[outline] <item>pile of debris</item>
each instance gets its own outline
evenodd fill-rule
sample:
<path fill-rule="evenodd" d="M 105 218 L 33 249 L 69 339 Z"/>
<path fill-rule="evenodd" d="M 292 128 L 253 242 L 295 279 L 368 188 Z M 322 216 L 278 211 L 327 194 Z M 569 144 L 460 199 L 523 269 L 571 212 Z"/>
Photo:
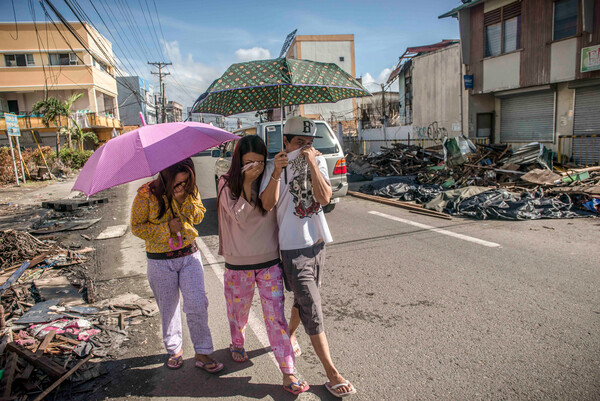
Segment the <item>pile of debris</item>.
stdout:
<path fill-rule="evenodd" d="M 0 399 L 42 400 L 66 382 L 70 394 L 88 392 L 103 384 L 93 380 L 108 373 L 104 362 L 110 358 L 116 358 L 123 350 L 122 345 L 129 340 L 129 328 L 140 323 L 159 312 L 155 302 L 129 293 L 98 302 L 90 269 L 96 264 L 95 249 L 72 239 L 91 241 L 90 237 L 78 231 L 92 226 L 101 220 L 89 215 L 95 206 L 87 206 L 69 211 L 63 207 L 73 202 L 59 202 L 58 205 L 45 205 L 56 210 L 45 209 L 10 207 L 12 212 L 21 212 L 14 229 L 0 230 L 0 284 L 0 358 Z M 110 238 L 124 234 L 120 225 L 103 230 L 95 239 Z M 10 224 L 9 216 L 0 212 L 0 223 Z"/>
<path fill-rule="evenodd" d="M 464 136 L 445 140 L 441 145 L 424 149 L 417 146 L 394 143 L 392 147 L 384 147 L 380 152 L 364 156 L 349 154 L 347 160 L 349 181 L 371 180 L 375 177 L 391 177 L 386 179 L 379 178 L 361 187 L 360 193 L 383 197 L 405 202 L 414 202 L 436 212 L 485 219 L 490 218 L 507 219 L 568 218 L 600 214 L 600 166 L 578 169 L 554 165 L 552 152 L 539 143 L 532 143 L 513 150 L 510 145 L 475 145 Z"/>

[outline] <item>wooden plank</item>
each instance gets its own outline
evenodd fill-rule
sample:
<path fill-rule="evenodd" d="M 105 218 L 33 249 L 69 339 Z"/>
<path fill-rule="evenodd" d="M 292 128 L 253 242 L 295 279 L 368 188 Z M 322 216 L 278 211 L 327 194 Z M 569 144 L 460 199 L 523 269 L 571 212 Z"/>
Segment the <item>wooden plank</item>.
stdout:
<path fill-rule="evenodd" d="M 17 366 L 18 358 L 18 354 L 11 352 L 8 357 L 2 381 L 4 385 L 4 390 L 2 394 L 3 397 L 10 397 L 12 390 L 12 386 L 14 379 Z"/>
<path fill-rule="evenodd" d="M 9 278 L 1 287 L 0 285 L 0 296 L 15 282 L 19 279 L 24 272 L 28 269 L 30 265 L 30 261 L 27 261 L 22 264 Z"/>
<path fill-rule="evenodd" d="M 67 379 L 81 367 L 85 363 L 93 357 L 92 353 L 85 358 L 77 363 L 74 367 L 61 377 L 43 392 L 34 399 L 34 401 L 41 401 L 56 388 L 63 382 Z"/>
<path fill-rule="evenodd" d="M 484 26 L 484 4 L 479 4 L 472 7 L 470 12 L 471 34 L 471 55 L 469 69 L 468 73 L 473 74 L 473 89 L 469 91 L 472 94 L 481 93 L 483 90 L 483 69 L 484 47 L 484 39 L 485 35 Z"/>
<path fill-rule="evenodd" d="M 49 331 L 42 342 L 38 347 L 36 351 L 35 350 L 36 355 L 43 355 L 45 350 L 46 350 L 56 335 L 56 331 Z M 28 365 L 23 372 L 19 377 L 20 379 L 27 380 L 31 375 L 35 367 L 31 364 Z"/>
<path fill-rule="evenodd" d="M 552 41 L 553 13 L 554 2 L 545 0 L 530 0 L 522 2 L 521 35 L 520 71 L 520 87 L 525 87 L 550 84 L 550 65 L 551 47 L 549 43 Z"/>
<path fill-rule="evenodd" d="M 62 341 L 76 346 L 80 344 L 80 341 L 76 340 L 70 338 L 59 334 L 59 335 L 56 336 L 57 339 Z"/>
<path fill-rule="evenodd" d="M 57 277 L 54 277 L 34 280 L 33 282 L 38 291 L 41 298 L 46 301 L 58 299 L 61 299 L 63 304 L 69 306 L 77 305 L 85 303 L 79 293 L 66 277 L 62 276 Z"/>
<path fill-rule="evenodd" d="M 27 349 L 21 346 L 14 342 L 10 342 L 12 343 L 7 344 L 7 350 L 17 353 L 20 356 L 36 367 L 42 370 L 50 376 L 54 378 L 60 377 L 66 373 L 66 370 L 61 366 L 55 362 L 48 358 L 44 356 L 39 356 Z"/>
<path fill-rule="evenodd" d="M 430 216 L 435 217 L 447 219 L 451 219 L 451 216 L 447 214 L 423 208 L 422 206 L 415 205 L 405 202 L 398 201 L 377 196 L 364 194 L 357 192 L 352 191 L 348 191 L 349 195 L 359 198 L 369 200 L 388 205 L 394 206 L 413 211 L 417 211 L 421 214 Z"/>
<path fill-rule="evenodd" d="M 431 217 L 433 217 L 442 218 L 447 220 L 451 220 L 452 219 L 451 216 L 444 216 L 432 215 L 424 211 L 429 209 L 424 209 L 423 211 L 415 210 L 411 210 L 408 212 Z"/>

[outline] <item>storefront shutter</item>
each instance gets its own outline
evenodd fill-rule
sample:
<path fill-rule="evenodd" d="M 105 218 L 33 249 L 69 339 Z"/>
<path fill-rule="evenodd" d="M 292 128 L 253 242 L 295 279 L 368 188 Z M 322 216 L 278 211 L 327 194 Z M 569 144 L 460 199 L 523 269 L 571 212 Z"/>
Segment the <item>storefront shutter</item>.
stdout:
<path fill-rule="evenodd" d="M 550 91 L 546 91 L 527 94 L 522 94 L 504 98 L 501 98 L 501 116 L 500 137 L 501 143 L 514 142 L 532 142 L 536 141 L 545 142 L 554 141 L 554 92 Z"/>
<path fill-rule="evenodd" d="M 574 138 L 572 143 L 573 155 L 573 160 L 578 163 L 585 164 L 598 164 L 600 153 L 600 137 L 587 137 L 583 135 L 600 135 L 600 86 L 592 86 L 576 89 L 575 100 L 574 127 L 574 135 L 582 137 L 580 138 Z"/>

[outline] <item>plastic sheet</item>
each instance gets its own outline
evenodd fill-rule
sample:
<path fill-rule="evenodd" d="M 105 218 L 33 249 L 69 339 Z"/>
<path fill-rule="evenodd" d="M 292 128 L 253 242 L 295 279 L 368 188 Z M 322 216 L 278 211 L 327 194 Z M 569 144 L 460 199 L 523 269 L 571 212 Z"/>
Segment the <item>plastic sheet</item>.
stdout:
<path fill-rule="evenodd" d="M 403 177 L 391 177 L 386 179 L 374 181 L 372 183 L 366 184 L 360 187 L 359 191 L 368 194 L 405 201 L 416 201 L 420 203 L 426 203 L 438 196 L 442 189 L 439 185 L 421 185 L 417 183 L 416 176 L 405 176 Z"/>
<path fill-rule="evenodd" d="M 503 189 L 493 189 L 468 198 L 458 203 L 454 210 L 449 211 L 453 214 L 485 220 L 490 219 L 515 220 L 548 219 L 571 218 L 589 216 L 590 213 L 575 209 L 570 197 L 564 194 L 559 197 L 544 197 L 541 190 L 533 192 L 513 193 Z"/>

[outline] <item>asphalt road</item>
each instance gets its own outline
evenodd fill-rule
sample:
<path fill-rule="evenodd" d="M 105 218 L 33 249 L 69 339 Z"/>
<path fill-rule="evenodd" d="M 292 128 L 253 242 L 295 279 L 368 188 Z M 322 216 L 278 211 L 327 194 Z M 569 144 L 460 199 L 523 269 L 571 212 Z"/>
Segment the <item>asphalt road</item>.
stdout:
<path fill-rule="evenodd" d="M 510 222 L 457 219 L 441 220 L 347 196 L 327 218 L 335 241 L 328 246 L 322 292 L 326 329 L 334 360 L 340 372 L 358 388 L 357 400 L 600 400 L 600 280 L 599 219 Z M 227 351 L 230 341 L 222 283 L 223 260 L 217 255 L 218 243 L 212 157 L 195 158 L 199 188 L 208 213 L 199 228 L 199 244 L 205 259 L 206 287 L 209 299 L 209 319 L 217 356 L 227 367 L 220 375 L 212 376 L 193 367 L 193 351 L 186 333 L 185 364 L 181 371 L 167 371 L 158 326 L 144 347 L 147 356 L 124 362 L 129 368 L 123 373 L 132 383 L 111 394 L 110 398 L 185 400 L 191 398 L 248 400 L 253 399 L 282 400 L 294 398 L 281 389 L 281 376 L 268 348 L 257 293 L 247 333 L 247 350 L 251 360 L 243 365 L 232 362 Z M 304 354 L 297 359 L 297 369 L 312 387 L 298 399 L 334 399 L 323 387 L 326 378 L 304 332 L 298 338 Z M 130 237 L 121 250 L 127 268 L 121 274 L 144 275 L 143 245 Z"/>

